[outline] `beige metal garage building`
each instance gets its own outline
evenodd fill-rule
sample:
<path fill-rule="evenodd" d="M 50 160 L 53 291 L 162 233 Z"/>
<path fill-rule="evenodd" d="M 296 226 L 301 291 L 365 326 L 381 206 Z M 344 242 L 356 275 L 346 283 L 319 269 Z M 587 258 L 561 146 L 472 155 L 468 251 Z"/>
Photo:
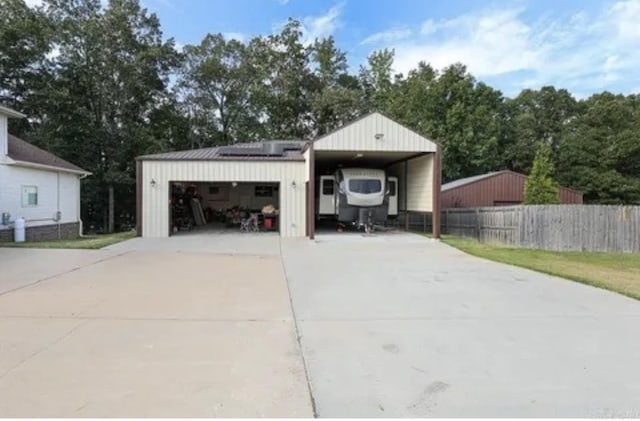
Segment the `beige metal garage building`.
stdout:
<path fill-rule="evenodd" d="M 282 237 L 313 237 L 315 232 L 317 180 L 319 176 L 346 166 L 385 169 L 387 173 L 398 178 L 398 208 L 401 213 L 429 213 L 433 215 L 433 233 L 439 236 L 440 151 L 437 144 L 379 113 L 372 113 L 313 141 L 269 141 L 142 156 L 137 159 L 137 208 L 138 234 L 145 237 L 166 237 L 172 234 L 171 190 L 180 185 L 192 185 L 200 191 L 205 205 L 222 207 L 235 204 L 250 208 L 259 208 L 268 202 L 279 209 L 279 230 Z"/>

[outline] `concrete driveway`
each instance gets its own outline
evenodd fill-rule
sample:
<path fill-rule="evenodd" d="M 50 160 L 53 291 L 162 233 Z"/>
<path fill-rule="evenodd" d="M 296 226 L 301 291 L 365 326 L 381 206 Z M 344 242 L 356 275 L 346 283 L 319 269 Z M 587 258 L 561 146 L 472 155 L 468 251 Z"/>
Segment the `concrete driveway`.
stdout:
<path fill-rule="evenodd" d="M 249 417 L 312 416 L 312 409 L 279 252 L 278 236 L 264 236 L 259 239 L 261 250 L 249 237 L 176 237 L 172 243 L 135 240 L 102 251 L 0 249 L 0 417 L 117 417 L 192 417 Z M 236 248 L 252 253 L 235 253 Z"/>
<path fill-rule="evenodd" d="M 283 241 L 283 256 L 317 413 L 326 417 L 470 417 L 611 417 L 640 417 L 640 302 L 584 285 L 472 257 L 440 243 L 413 234 L 397 234 L 368 237 L 328 234 L 317 236 L 318 241 Z"/>
<path fill-rule="evenodd" d="M 413 234 L 359 235 L 320 234 L 316 240 L 280 240 L 277 235 L 196 234 L 163 239 L 135 239 L 98 251 L 0 249 L 0 416 L 61 417 L 139 416 L 312 417 L 311 391 L 318 416 L 358 417 L 449 416 L 544 416 L 623 417 L 640 416 L 640 303 L 602 290 L 465 255 L 445 245 Z M 295 316 L 302 347 L 297 343 Z"/>

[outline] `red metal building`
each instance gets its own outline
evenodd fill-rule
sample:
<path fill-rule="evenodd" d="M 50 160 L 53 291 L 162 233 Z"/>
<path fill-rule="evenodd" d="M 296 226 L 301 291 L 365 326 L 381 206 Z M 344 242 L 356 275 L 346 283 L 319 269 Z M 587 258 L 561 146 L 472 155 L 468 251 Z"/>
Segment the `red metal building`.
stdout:
<path fill-rule="evenodd" d="M 441 190 L 441 209 L 515 205 L 522 203 L 524 199 L 524 189 L 527 176 L 508 170 L 503 170 L 456 180 L 442 185 Z M 583 204 L 583 195 L 581 191 L 565 187 L 559 187 L 560 204 Z"/>

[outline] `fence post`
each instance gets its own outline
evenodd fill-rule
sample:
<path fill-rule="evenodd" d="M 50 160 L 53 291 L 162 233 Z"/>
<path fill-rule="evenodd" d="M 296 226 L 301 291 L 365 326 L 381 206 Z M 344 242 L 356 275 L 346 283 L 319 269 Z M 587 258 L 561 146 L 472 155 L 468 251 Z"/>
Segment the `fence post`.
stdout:
<path fill-rule="evenodd" d="M 448 225 L 449 213 L 448 209 L 445 210 L 444 227 L 444 231 L 447 235 L 448 233 Z"/>
<path fill-rule="evenodd" d="M 480 241 L 481 226 L 480 223 L 480 210 L 478 207 L 475 212 L 476 226 L 476 238 Z"/>

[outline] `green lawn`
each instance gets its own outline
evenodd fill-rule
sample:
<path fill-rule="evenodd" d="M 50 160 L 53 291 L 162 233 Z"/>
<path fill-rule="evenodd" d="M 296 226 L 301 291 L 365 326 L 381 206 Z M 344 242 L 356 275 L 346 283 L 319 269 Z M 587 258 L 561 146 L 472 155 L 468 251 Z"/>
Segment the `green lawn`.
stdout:
<path fill-rule="evenodd" d="M 640 299 L 640 254 L 603 253 L 585 252 L 558 252 L 538 250 L 510 248 L 501 246 L 484 244 L 472 239 L 449 236 L 442 236 L 442 241 L 469 254 L 495 261 L 522 267 L 565 278 L 617 292 L 636 299 Z"/>
<path fill-rule="evenodd" d="M 63 249 L 98 249 L 135 237 L 135 231 L 129 231 L 120 233 L 86 236 L 80 238 L 68 240 L 37 241 L 18 243 L 0 243 L 0 247 L 38 248 Z"/>

